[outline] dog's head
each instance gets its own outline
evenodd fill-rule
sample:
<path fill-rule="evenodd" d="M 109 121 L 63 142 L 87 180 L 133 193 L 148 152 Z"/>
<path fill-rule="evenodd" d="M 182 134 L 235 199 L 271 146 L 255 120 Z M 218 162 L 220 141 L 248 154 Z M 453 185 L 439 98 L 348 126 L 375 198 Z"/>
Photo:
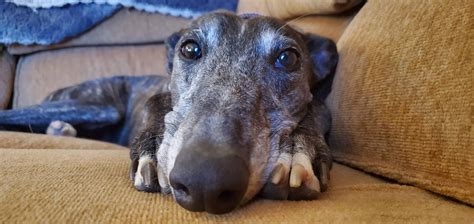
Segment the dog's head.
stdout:
<path fill-rule="evenodd" d="M 169 63 L 169 69 L 171 76 L 170 89 L 172 96 L 172 111 L 165 116 L 166 129 L 163 141 L 157 155 L 161 188 L 170 190 L 179 204 L 189 210 L 216 213 L 227 212 L 254 197 L 259 191 L 267 180 L 278 156 L 282 151 L 279 140 L 291 133 L 305 114 L 308 105 L 312 99 L 312 87 L 332 72 L 337 63 L 336 47 L 332 41 L 317 36 L 302 34 L 281 21 L 272 18 L 260 16 L 249 18 L 243 18 L 227 12 L 217 12 L 200 17 L 188 27 L 174 34 L 167 40 Z"/>

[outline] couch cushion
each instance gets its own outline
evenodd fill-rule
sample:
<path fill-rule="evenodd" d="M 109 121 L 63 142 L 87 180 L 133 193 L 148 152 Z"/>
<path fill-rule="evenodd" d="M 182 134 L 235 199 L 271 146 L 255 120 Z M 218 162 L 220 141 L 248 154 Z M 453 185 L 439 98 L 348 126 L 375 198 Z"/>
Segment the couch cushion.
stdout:
<path fill-rule="evenodd" d="M 337 14 L 341 11 L 336 10 L 324 13 L 321 15 L 321 10 L 329 10 L 336 4 L 334 0 L 314 1 L 310 1 L 302 0 L 316 5 L 320 4 L 325 5 L 330 8 L 312 7 L 304 9 L 307 11 L 311 11 L 313 13 L 306 13 L 305 16 L 294 19 L 287 19 L 288 24 L 302 31 L 316 34 L 330 38 L 337 41 L 354 16 L 357 12 L 359 7 L 355 8 L 349 12 L 341 14 Z M 278 1 L 283 2 L 285 5 L 292 2 L 284 0 L 268 1 L 239 0 L 238 14 L 247 13 L 257 13 L 262 15 L 271 16 L 278 18 L 286 18 L 286 17 L 275 12 L 270 12 L 266 4 L 272 4 L 274 9 L 279 9 L 274 5 L 278 5 Z M 357 0 L 353 0 L 344 5 L 347 9 L 351 8 L 361 2 Z M 280 3 L 279 7 L 284 7 Z M 297 9 L 293 10 L 297 13 Z M 299 16 L 304 14 L 298 14 Z"/>
<path fill-rule="evenodd" d="M 14 76 L 15 72 L 15 62 L 14 57 L 10 55 L 0 46 L 0 110 L 8 107 L 11 97 L 12 93 Z"/>
<path fill-rule="evenodd" d="M 337 42 L 344 32 L 346 28 L 350 23 L 353 17 L 355 16 L 356 12 L 353 13 L 335 16 L 310 16 L 302 18 L 293 21 L 287 22 L 293 27 L 295 27 L 303 32 L 316 34 L 322 36 L 327 37 Z"/>
<path fill-rule="evenodd" d="M 39 103 L 51 92 L 60 88 L 80 83 L 86 80 L 115 75 L 140 75 L 155 74 L 166 75 L 165 62 L 165 47 L 162 45 L 141 45 L 143 46 L 101 47 L 85 47 L 45 51 L 22 57 L 18 63 L 17 76 L 15 82 L 15 87 L 13 107 L 21 107 Z"/>
<path fill-rule="evenodd" d="M 259 1 L 251 0 L 240 0 L 237 10 L 238 13 L 257 13 L 281 19 L 290 19 L 296 17 L 308 15 L 334 15 L 351 9 L 365 1 L 361 0 L 320 0 L 316 1 L 312 0 L 257 0 Z"/>
<path fill-rule="evenodd" d="M 92 140 L 88 140 L 79 138 L 57 136 L 53 137 L 52 136 L 27 133 L 0 131 L 0 148 L 7 149 L 15 148 L 16 149 L 117 149 L 128 150 L 121 146 L 104 142 Z"/>
<path fill-rule="evenodd" d="M 333 117 L 333 124 L 330 141 L 336 160 L 378 174 L 409 184 L 414 184 L 438 193 L 450 196 L 474 206 L 474 175 L 473 124 L 474 118 L 473 77 L 474 72 L 472 26 L 474 1 L 454 1 L 449 4 L 439 1 L 412 1 L 370 1 L 360 10 L 339 41 L 340 61 L 331 95 L 328 100 Z"/>
<path fill-rule="evenodd" d="M 257 200 L 229 214 L 219 216 L 202 213 L 192 213 L 183 209 L 169 196 L 137 192 L 128 178 L 128 167 L 129 163 L 128 150 L 120 148 L 103 150 L 100 145 L 94 145 L 87 141 L 86 145 L 97 150 L 76 149 L 79 145 L 71 143 L 70 138 L 61 138 L 50 141 L 57 141 L 58 147 L 51 145 L 44 147 L 53 149 L 0 149 L 0 223 L 75 223 L 79 222 L 96 223 L 140 223 L 144 222 L 155 223 L 215 223 L 220 222 L 243 223 L 268 223 L 369 222 L 435 222 L 468 223 L 474 219 L 474 210 L 468 206 L 451 201 L 418 188 L 390 183 L 336 163 L 332 172 L 329 190 L 316 201 L 279 201 Z M 28 135 L 24 140 L 39 145 L 49 136 Z M 74 140 L 78 143 L 86 140 Z"/>

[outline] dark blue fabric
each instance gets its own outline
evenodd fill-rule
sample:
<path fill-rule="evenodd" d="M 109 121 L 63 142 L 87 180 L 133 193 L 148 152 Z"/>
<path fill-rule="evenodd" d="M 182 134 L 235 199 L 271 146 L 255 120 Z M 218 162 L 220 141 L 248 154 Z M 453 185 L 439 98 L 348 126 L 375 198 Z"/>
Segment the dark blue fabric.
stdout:
<path fill-rule="evenodd" d="M 200 14 L 212 11 L 219 9 L 227 9 L 225 10 L 235 11 L 237 7 L 238 0 L 135 0 L 136 3 L 149 5 L 152 6 L 166 6 L 173 9 L 187 9 Z"/>
<path fill-rule="evenodd" d="M 26 45 L 33 44 L 41 44 L 45 45 L 49 44 L 56 43 L 67 38 L 75 36 L 89 29 L 96 24 L 110 16 L 120 8 L 121 6 L 89 4 L 80 4 L 63 7 L 47 9 L 38 9 L 34 10 L 27 7 L 19 7 L 11 3 L 7 3 L 3 0 L 0 0 L 0 43 L 9 44 L 17 43 Z"/>
<path fill-rule="evenodd" d="M 34 9 L 5 2 L 5 0 L 0 0 L 0 44 L 22 44 L 24 45 L 37 44 L 45 45 L 54 44 L 69 38 L 79 35 L 110 16 L 121 8 L 121 4 L 114 5 L 104 4 L 80 4 L 67 5 L 62 7 L 42 8 Z M 220 9 L 235 11 L 239 0 L 124 0 L 122 5 L 150 12 L 156 12 L 178 16 L 189 17 L 194 17 L 204 13 Z"/>

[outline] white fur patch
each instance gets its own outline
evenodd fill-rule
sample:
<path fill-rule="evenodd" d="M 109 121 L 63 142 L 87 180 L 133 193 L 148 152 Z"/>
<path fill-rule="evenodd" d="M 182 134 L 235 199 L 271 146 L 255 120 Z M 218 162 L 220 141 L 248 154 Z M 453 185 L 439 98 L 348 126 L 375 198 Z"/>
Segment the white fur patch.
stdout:
<path fill-rule="evenodd" d="M 77 136 L 77 132 L 75 128 L 70 124 L 62 121 L 56 120 L 57 121 L 52 121 L 48 127 L 46 133 L 47 135 L 58 136 L 64 136 L 75 137 Z"/>
<path fill-rule="evenodd" d="M 166 131 L 165 133 L 163 141 L 159 148 L 157 155 L 158 167 L 158 171 L 159 169 L 158 175 L 159 183 L 162 189 L 170 189 L 170 184 L 169 177 L 172 169 L 173 169 L 177 156 L 183 144 L 183 130 L 179 127 L 178 130 L 172 135 Z M 167 119 L 171 118 L 167 115 L 165 118 L 165 123 L 167 123 Z"/>
<path fill-rule="evenodd" d="M 312 167 L 311 162 L 309 158 L 306 154 L 298 152 L 299 153 L 295 153 L 292 160 L 292 166 L 299 164 L 303 166 L 303 167 L 307 169 L 307 171 L 314 175 L 314 173 Z"/>
<path fill-rule="evenodd" d="M 249 23 L 246 22 L 242 23 L 242 24 L 240 28 L 239 37 L 242 37 L 244 34 L 246 30 L 248 24 Z"/>
<path fill-rule="evenodd" d="M 267 54 L 271 52 L 277 39 L 280 36 L 273 30 L 268 29 L 264 31 L 263 31 L 261 35 L 259 40 L 259 44 L 265 54 L 266 52 Z"/>
<path fill-rule="evenodd" d="M 268 177 L 265 173 L 266 169 L 271 162 L 269 158 L 271 153 L 272 148 L 272 144 L 268 141 L 268 137 L 270 132 L 269 129 L 260 130 L 260 132 L 256 138 L 258 141 L 255 148 L 251 151 L 249 168 L 250 174 L 248 187 L 246 192 L 241 202 L 243 205 L 250 200 L 259 192 L 263 185 L 266 181 Z"/>
<path fill-rule="evenodd" d="M 148 163 L 152 163 L 153 161 L 151 157 L 149 156 L 144 156 L 139 159 L 139 162 L 136 174 L 135 173 L 135 177 L 134 184 L 136 188 L 137 186 L 137 188 L 143 185 L 144 180 L 143 176 L 142 176 L 140 171 L 142 170 L 144 165 Z"/>
<path fill-rule="evenodd" d="M 182 148 L 183 144 L 183 131 L 180 127 L 180 129 L 178 129 L 171 141 L 168 148 L 167 149 L 168 153 L 167 154 L 167 175 L 169 176 L 173 168 L 177 157 L 181 148 Z"/>
<path fill-rule="evenodd" d="M 285 169 L 285 170 L 289 172 L 291 166 L 292 160 L 292 155 L 289 153 L 283 152 L 279 157 L 276 163 L 277 164 L 282 164 Z"/>
<path fill-rule="evenodd" d="M 304 176 L 303 184 L 310 189 L 320 192 L 320 183 L 318 179 L 315 175 L 312 166 L 310 159 L 306 154 L 302 153 L 295 153 L 292 160 L 292 167 L 294 167 L 297 165 L 299 165 L 303 167 L 306 173 L 305 178 Z M 291 185 L 291 180 L 295 175 L 291 174 L 290 181 L 290 185 Z M 290 186 L 292 187 L 298 187 L 300 186 Z"/>
<path fill-rule="evenodd" d="M 218 21 L 216 20 L 212 20 L 208 22 L 210 23 L 208 24 L 206 24 L 206 30 L 205 37 L 207 41 L 211 46 L 216 45 L 218 44 L 219 38 L 219 27 L 220 25 Z"/>

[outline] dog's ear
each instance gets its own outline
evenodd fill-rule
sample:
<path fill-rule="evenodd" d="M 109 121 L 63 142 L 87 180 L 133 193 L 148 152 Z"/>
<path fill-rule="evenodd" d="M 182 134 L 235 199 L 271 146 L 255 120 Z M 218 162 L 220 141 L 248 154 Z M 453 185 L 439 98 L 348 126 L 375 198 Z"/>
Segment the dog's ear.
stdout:
<path fill-rule="evenodd" d="M 336 44 L 330 39 L 311 34 L 307 34 L 303 36 L 310 55 L 313 65 L 313 70 L 315 81 L 318 82 L 325 79 L 334 72 L 338 62 L 338 56 Z"/>
<path fill-rule="evenodd" d="M 175 49 L 176 45 L 181 37 L 182 36 L 183 30 L 181 30 L 174 33 L 165 40 L 166 49 L 167 53 L 167 70 L 168 74 L 171 74 L 172 73 L 173 65 L 173 61 Z"/>

